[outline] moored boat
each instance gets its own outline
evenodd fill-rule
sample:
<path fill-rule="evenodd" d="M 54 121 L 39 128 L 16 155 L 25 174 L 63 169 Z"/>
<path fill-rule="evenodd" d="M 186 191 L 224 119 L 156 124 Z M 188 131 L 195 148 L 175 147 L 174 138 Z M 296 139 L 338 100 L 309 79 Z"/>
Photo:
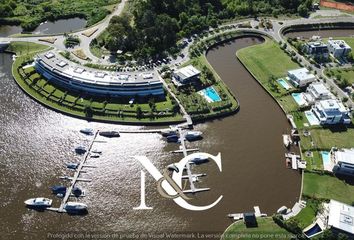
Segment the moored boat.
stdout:
<path fill-rule="evenodd" d="M 166 137 L 167 142 L 174 142 L 175 143 L 179 141 L 179 136 L 177 135 L 173 135 Z"/>
<path fill-rule="evenodd" d="M 40 197 L 38 198 L 32 198 L 25 201 L 24 202 L 27 207 L 34 208 L 46 208 L 51 207 L 52 203 L 52 200 L 47 198 Z"/>
<path fill-rule="evenodd" d="M 189 141 L 193 141 L 202 139 L 202 132 L 198 131 L 188 131 L 187 133 L 186 131 L 185 138 Z"/>
<path fill-rule="evenodd" d="M 67 189 L 65 186 L 58 185 L 56 186 L 52 186 L 51 189 L 53 194 L 60 194 L 58 193 L 62 194 L 65 194 Z"/>
<path fill-rule="evenodd" d="M 116 137 L 120 137 L 120 133 L 116 131 L 103 131 L 101 132 L 100 130 L 99 134 L 100 136 L 112 138 Z"/>
<path fill-rule="evenodd" d="M 189 161 L 191 164 L 196 164 L 196 165 L 205 163 L 209 162 L 209 161 L 208 157 L 202 156 L 197 156 L 195 157 Z"/>
<path fill-rule="evenodd" d="M 78 154 L 83 154 L 87 151 L 85 147 L 83 146 L 79 146 L 75 148 L 75 152 Z"/>
<path fill-rule="evenodd" d="M 75 163 L 66 163 L 67 168 L 69 169 L 76 170 L 78 168 L 79 164 Z"/>
<path fill-rule="evenodd" d="M 87 135 L 93 135 L 94 134 L 94 130 L 90 128 L 83 128 L 85 129 L 81 129 L 80 132 Z"/>
<path fill-rule="evenodd" d="M 64 205 L 64 209 L 65 209 L 67 213 L 72 214 L 83 214 L 87 213 L 87 205 L 82 203 L 76 202 L 68 202 Z"/>

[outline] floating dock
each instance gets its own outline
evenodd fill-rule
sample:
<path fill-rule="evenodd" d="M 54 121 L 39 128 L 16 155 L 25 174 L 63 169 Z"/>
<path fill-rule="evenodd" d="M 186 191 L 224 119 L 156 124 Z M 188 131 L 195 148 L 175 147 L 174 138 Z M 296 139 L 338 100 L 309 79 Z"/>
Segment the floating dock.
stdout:
<path fill-rule="evenodd" d="M 84 172 L 82 169 L 86 167 L 91 168 L 95 167 L 96 166 L 87 165 L 85 164 L 90 155 L 90 152 L 95 141 L 98 135 L 99 131 L 96 131 L 90 144 L 83 158 L 75 172 L 74 176 L 72 177 L 65 176 L 60 178 L 66 180 L 71 180 L 70 185 L 67 190 L 65 195 L 62 200 L 59 208 L 55 208 L 51 207 L 52 208 L 48 208 L 45 210 L 55 211 L 61 213 L 65 213 L 66 211 L 64 208 L 66 203 L 70 200 L 68 199 L 73 196 L 72 191 L 78 181 L 90 182 L 91 180 L 92 179 L 79 178 L 80 174 Z"/>

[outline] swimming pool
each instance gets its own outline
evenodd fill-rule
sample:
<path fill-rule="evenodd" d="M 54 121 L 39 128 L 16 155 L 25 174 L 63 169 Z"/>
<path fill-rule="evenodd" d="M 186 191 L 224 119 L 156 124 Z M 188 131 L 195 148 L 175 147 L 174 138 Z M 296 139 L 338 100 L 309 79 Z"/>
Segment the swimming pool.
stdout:
<path fill-rule="evenodd" d="M 280 79 L 276 81 L 285 89 L 288 90 L 292 88 L 288 83 L 288 81 L 287 83 L 284 79 Z"/>
<path fill-rule="evenodd" d="M 320 226 L 316 223 L 316 224 L 311 227 L 311 228 L 304 232 L 305 235 L 309 238 L 313 237 L 313 236 L 317 235 L 323 231 Z"/>
<path fill-rule="evenodd" d="M 330 152 L 324 151 L 321 152 L 321 154 L 324 167 L 325 165 L 329 165 L 330 163 Z"/>
<path fill-rule="evenodd" d="M 207 88 L 200 91 L 199 90 L 199 94 L 205 97 L 208 102 L 218 102 L 222 100 L 214 88 L 215 87 L 209 87 Z"/>
<path fill-rule="evenodd" d="M 319 125 L 320 123 L 319 121 L 312 111 L 305 111 L 305 115 L 307 119 L 310 124 L 310 125 L 314 126 L 315 125 Z"/>
<path fill-rule="evenodd" d="M 307 105 L 307 101 L 304 98 L 303 93 L 293 93 L 291 94 L 295 101 L 299 106 L 303 106 Z"/>

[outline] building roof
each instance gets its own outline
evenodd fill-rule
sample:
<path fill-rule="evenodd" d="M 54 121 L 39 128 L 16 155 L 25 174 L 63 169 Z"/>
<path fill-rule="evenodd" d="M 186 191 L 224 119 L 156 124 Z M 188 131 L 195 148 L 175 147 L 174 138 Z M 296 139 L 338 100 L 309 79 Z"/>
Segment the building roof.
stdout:
<path fill-rule="evenodd" d="M 337 229 L 350 233 L 350 234 L 354 234 L 354 207 L 334 200 L 330 200 L 329 206 L 328 225 Z"/>
<path fill-rule="evenodd" d="M 347 49 L 351 49 L 351 47 L 343 40 L 329 40 L 328 43 L 330 46 L 336 49 L 347 48 Z"/>
<path fill-rule="evenodd" d="M 187 66 L 182 68 L 175 71 L 174 73 L 179 76 L 182 80 L 194 77 L 200 74 L 201 72 L 197 69 L 191 65 L 189 65 Z"/>
<path fill-rule="evenodd" d="M 311 74 L 306 68 L 299 68 L 301 69 L 297 69 L 289 71 L 288 70 L 288 74 L 295 76 L 298 80 L 302 81 L 315 78 L 315 75 Z"/>
<path fill-rule="evenodd" d="M 77 64 L 66 59 L 62 56 L 53 52 L 46 52 L 48 53 L 39 54 L 36 59 L 40 61 L 45 65 L 45 67 L 52 71 L 56 70 L 55 71 L 60 74 L 66 77 L 71 78 L 78 81 L 101 85 L 114 85 L 121 84 L 125 85 L 136 84 L 151 84 L 161 82 L 155 72 L 151 71 L 145 72 L 144 73 L 138 72 L 122 72 L 106 71 L 90 68 Z"/>
<path fill-rule="evenodd" d="M 324 110 L 329 111 L 338 110 L 342 112 L 345 112 L 347 110 L 343 104 L 338 100 L 334 99 L 330 99 L 326 100 L 322 100 L 318 102 Z"/>
<path fill-rule="evenodd" d="M 317 83 L 313 83 L 308 87 L 311 87 L 317 94 L 322 95 L 328 95 L 332 93 L 328 90 L 328 89 L 324 84 L 320 82 L 315 82 Z"/>
<path fill-rule="evenodd" d="M 354 148 L 352 149 L 343 149 L 336 151 L 334 151 L 335 156 L 335 160 L 336 162 L 340 162 L 354 165 Z"/>

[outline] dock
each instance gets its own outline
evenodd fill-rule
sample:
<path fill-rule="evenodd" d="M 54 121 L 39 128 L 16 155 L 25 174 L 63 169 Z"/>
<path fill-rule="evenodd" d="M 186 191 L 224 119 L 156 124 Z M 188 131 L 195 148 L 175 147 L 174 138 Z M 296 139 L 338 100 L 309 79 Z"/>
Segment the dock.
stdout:
<path fill-rule="evenodd" d="M 187 191 L 182 191 L 185 193 L 195 193 L 196 191 L 195 184 L 194 186 L 193 178 L 190 167 L 190 163 L 188 162 L 187 162 L 186 166 L 187 176 L 188 174 L 188 179 L 190 183 L 190 187 L 191 189 Z M 184 135 L 181 129 L 182 128 L 178 128 L 178 133 L 179 131 L 181 145 L 182 149 L 181 149 L 184 156 L 185 157 L 187 157 L 188 154 L 185 143 L 186 140 Z"/>
<path fill-rule="evenodd" d="M 95 141 L 98 135 L 99 131 L 97 130 L 94 135 L 92 140 L 83 158 L 75 172 L 74 176 L 72 177 L 64 176 L 66 177 L 61 177 L 61 179 L 70 180 L 70 185 L 67 190 L 65 195 L 62 200 L 59 208 L 55 208 L 51 207 L 52 208 L 47 208 L 47 210 L 54 211 L 61 213 L 65 213 L 66 211 L 64 208 L 65 204 L 69 201 L 69 198 L 73 196 L 72 191 L 78 181 L 90 182 L 91 180 L 92 179 L 79 178 L 80 174 L 83 173 L 83 168 L 87 167 L 91 168 L 95 166 L 87 165 L 85 164 L 90 155 L 90 152 Z"/>

